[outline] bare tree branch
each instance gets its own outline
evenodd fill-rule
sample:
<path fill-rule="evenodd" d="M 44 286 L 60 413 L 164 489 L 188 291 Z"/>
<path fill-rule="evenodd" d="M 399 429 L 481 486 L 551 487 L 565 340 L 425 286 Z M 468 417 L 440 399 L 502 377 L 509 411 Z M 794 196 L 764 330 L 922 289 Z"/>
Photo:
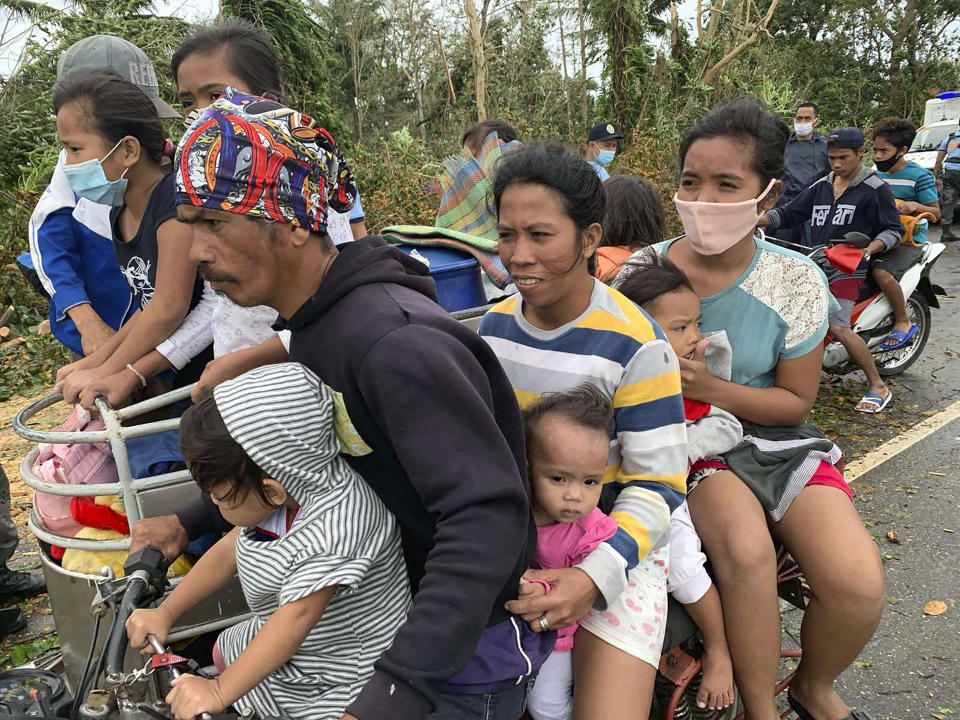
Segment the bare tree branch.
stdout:
<path fill-rule="evenodd" d="M 711 85 L 713 80 L 725 66 L 735 59 L 748 49 L 757 43 L 760 37 L 761 33 L 766 31 L 772 18 L 778 4 L 779 0 L 772 0 L 766 14 L 760 24 L 749 37 L 747 37 L 704 73 L 700 81 L 706 85 Z"/>

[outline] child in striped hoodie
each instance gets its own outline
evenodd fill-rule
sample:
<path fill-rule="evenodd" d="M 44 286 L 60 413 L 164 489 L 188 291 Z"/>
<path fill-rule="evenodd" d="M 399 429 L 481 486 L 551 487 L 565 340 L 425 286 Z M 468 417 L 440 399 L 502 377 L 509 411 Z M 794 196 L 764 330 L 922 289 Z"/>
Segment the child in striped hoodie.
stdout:
<path fill-rule="evenodd" d="M 232 704 L 240 711 L 254 710 L 259 716 L 311 720 L 339 720 L 374 671 L 374 662 L 391 644 L 409 606 L 410 592 L 395 518 L 340 455 L 340 445 L 333 429 L 333 402 L 327 389 L 312 372 L 295 362 L 262 367 L 220 385 L 185 413 L 181 422 L 181 449 L 195 479 L 236 527 L 205 554 L 169 597 L 156 609 L 134 611 L 126 625 L 132 647 L 145 648 L 148 632 L 164 640 L 175 620 L 199 600 L 215 592 L 237 572 L 252 617 L 220 633 L 213 656 L 222 673 L 214 680 L 183 674 L 166 698 L 176 718 L 191 718 L 204 712 L 219 714 Z"/>

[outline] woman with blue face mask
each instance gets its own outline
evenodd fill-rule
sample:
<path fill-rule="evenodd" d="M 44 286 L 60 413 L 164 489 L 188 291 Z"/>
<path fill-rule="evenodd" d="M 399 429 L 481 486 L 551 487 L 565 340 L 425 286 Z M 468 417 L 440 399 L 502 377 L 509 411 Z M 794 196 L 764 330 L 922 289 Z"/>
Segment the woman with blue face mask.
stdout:
<path fill-rule="evenodd" d="M 83 388 L 93 380 L 125 370 L 137 374 L 131 365 L 174 331 L 188 311 L 199 299 L 202 286 L 195 264 L 189 258 L 192 230 L 176 221 L 173 177 L 161 163 L 167 143 L 155 106 L 140 88 L 108 72 L 75 73 L 55 86 L 53 100 L 59 138 L 65 151 L 64 174 L 78 199 L 111 206 L 110 228 L 120 268 L 130 288 L 133 317 L 114 336 L 85 358 L 60 369 L 56 389 L 69 402 L 76 402 Z M 138 375 L 138 379 L 144 387 L 147 382 Z"/>

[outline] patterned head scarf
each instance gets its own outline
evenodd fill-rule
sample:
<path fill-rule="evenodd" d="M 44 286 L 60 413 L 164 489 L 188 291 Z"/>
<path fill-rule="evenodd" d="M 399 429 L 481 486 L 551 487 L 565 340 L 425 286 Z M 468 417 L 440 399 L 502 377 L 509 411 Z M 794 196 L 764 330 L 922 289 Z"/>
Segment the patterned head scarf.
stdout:
<path fill-rule="evenodd" d="M 176 154 L 176 188 L 178 204 L 210 208 L 293 225 L 315 232 L 326 232 L 328 207 L 338 212 L 348 212 L 357 198 L 354 178 L 330 133 L 309 117 L 271 100 L 242 94 L 229 87 L 224 94 L 200 114 L 181 139 Z"/>

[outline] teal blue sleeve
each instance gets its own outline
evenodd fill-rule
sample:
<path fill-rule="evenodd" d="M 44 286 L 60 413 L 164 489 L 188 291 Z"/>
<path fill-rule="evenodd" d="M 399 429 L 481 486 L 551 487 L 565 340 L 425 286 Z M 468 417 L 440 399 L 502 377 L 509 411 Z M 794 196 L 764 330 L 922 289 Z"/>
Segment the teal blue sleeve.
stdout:
<path fill-rule="evenodd" d="M 918 202 L 928 205 L 939 201 L 939 197 L 936 187 L 935 180 L 931 172 L 924 170 L 925 171 L 917 176 L 915 190 Z"/>
<path fill-rule="evenodd" d="M 826 316 L 817 331 L 807 337 L 799 343 L 783 350 L 780 358 L 790 360 L 802 357 L 810 352 L 823 342 L 826 336 L 829 324 Z M 832 294 L 829 297 L 829 312 L 835 313 L 840 311 L 839 304 Z"/>

